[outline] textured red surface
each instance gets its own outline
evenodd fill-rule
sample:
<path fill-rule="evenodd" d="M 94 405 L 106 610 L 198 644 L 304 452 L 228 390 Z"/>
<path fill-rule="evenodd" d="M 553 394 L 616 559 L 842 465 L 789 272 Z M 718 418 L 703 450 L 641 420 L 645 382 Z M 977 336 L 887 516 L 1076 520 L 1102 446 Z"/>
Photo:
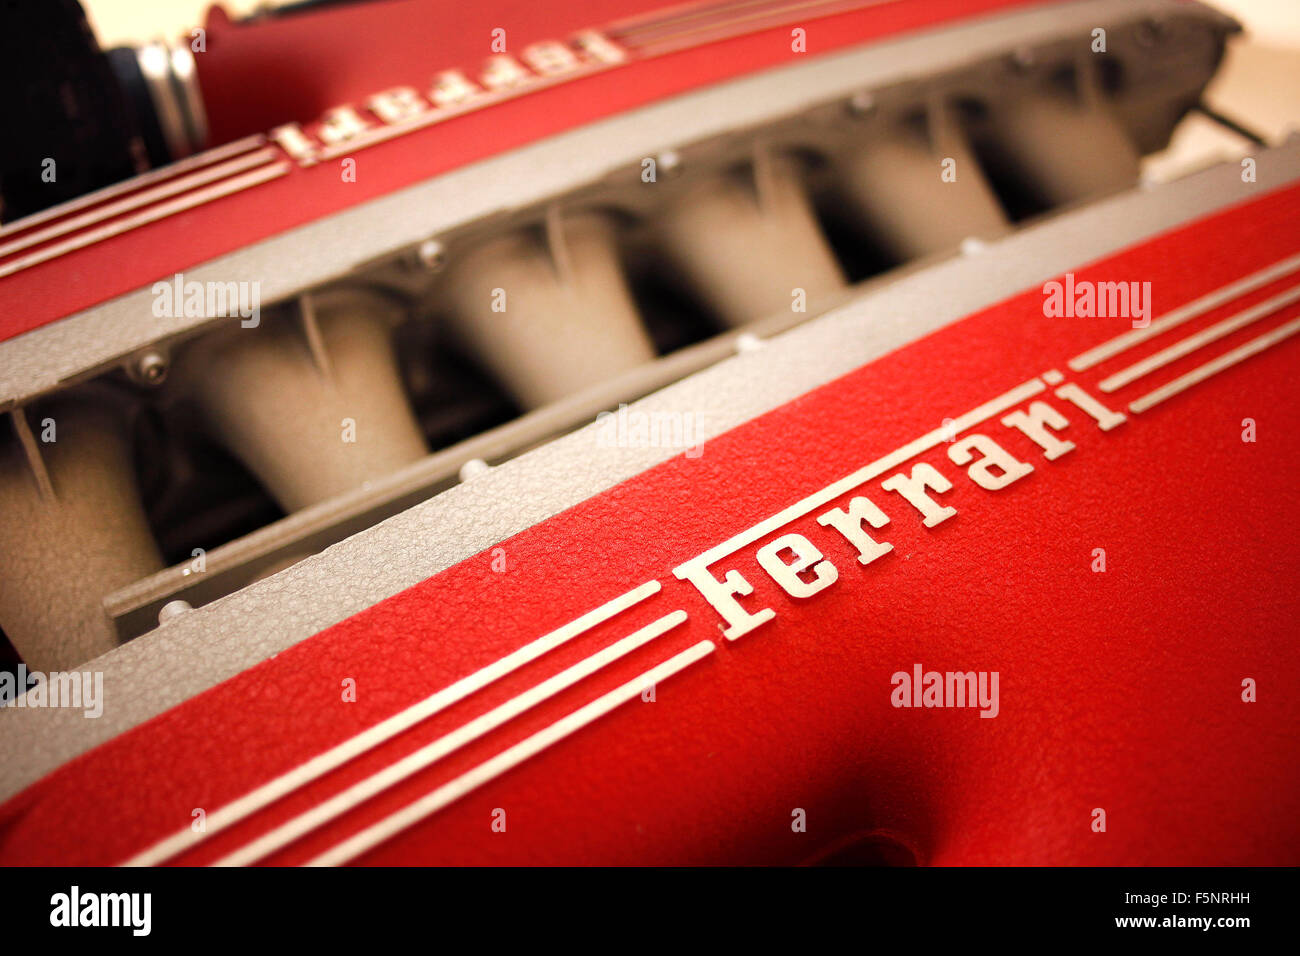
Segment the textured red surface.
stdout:
<path fill-rule="evenodd" d="M 937 449 L 920 457 L 952 478 L 956 518 L 926 530 L 910 507 L 872 482 L 862 489 L 894 519 L 880 534 L 895 552 L 862 569 L 848 546 L 808 516 L 788 527 L 816 541 L 841 572 L 838 584 L 802 603 L 786 598 L 745 549 L 716 568 L 738 568 L 756 587 L 746 606 L 774 608 L 777 618 L 733 644 L 721 639 L 717 614 L 669 569 L 916 437 L 1128 328 L 1127 319 L 1043 318 L 1041 290 L 1033 288 L 880 359 L 707 444 L 700 458 L 678 457 L 502 543 L 509 570 L 496 573 L 489 550 L 318 635 L 66 765 L 0 809 L 0 862 L 117 863 L 242 793 L 641 582 L 660 579 L 661 594 L 181 856 L 181 862 L 207 862 L 677 606 L 690 613 L 685 625 L 271 858 L 299 863 L 693 643 L 715 640 L 717 653 L 659 686 L 653 704 L 637 699 L 361 858 L 364 863 L 743 863 L 804 861 L 856 832 L 889 829 L 933 863 L 1295 864 L 1300 853 L 1297 795 L 1300 527 L 1293 474 L 1300 463 L 1299 338 L 1293 338 L 1106 433 L 1062 400 L 1039 395 L 1067 415 L 1074 451 L 1054 461 L 996 421 L 980 427 L 1036 471 L 997 493 L 977 487 Z M 1076 270 L 1077 279 L 1152 281 L 1157 315 L 1300 250 L 1300 187 L 1292 187 Z M 998 670 L 1001 715 L 981 720 L 973 710 L 891 708 L 890 675 L 919 663 L 932 670 Z M 1300 313 L 1294 305 L 1107 398 L 1113 408 Z M 1096 395 L 1098 379 L 1169 343 L 1163 336 L 1072 379 Z M 1233 312 L 1225 306 L 1169 334 L 1178 339 Z M 1295 275 L 1245 297 L 1248 304 L 1296 281 Z M 340 682 L 355 678 L 358 701 L 341 703 Z M 1241 701 L 1241 681 L 1258 681 L 1258 703 Z M 791 832 L 793 808 L 807 811 L 807 833 Z M 1242 419 L 1257 422 L 1258 442 L 1242 443 Z M 1107 833 L 1091 832 L 1092 812 L 1106 809 Z M 506 833 L 491 831 L 494 808 L 507 811 Z M 1106 549 L 1106 573 L 1092 572 L 1094 548 Z"/>
<path fill-rule="evenodd" d="M 356 182 L 342 182 L 337 161 L 293 170 L 287 175 L 0 279 L 0 342 L 253 243 L 462 166 L 614 114 L 752 72 L 793 62 L 788 27 L 782 27 L 627 65 L 536 92 L 356 152 Z M 219 13 L 213 21 L 208 51 L 199 57 L 204 98 L 212 101 L 215 131 L 264 132 L 283 122 L 316 120 L 326 107 L 361 104 L 368 96 L 405 83 L 424 90 L 440 70 L 476 70 L 488 55 L 492 27 L 505 27 L 511 52 L 540 40 L 566 37 L 569 32 L 656 6 L 639 0 L 603 0 L 594 4 L 510 4 L 488 12 L 473 4 L 378 3 L 362 4 L 243 27 L 229 25 Z M 890 35 L 1028 3 L 1036 0 L 896 0 L 861 11 L 808 21 L 808 57 Z"/>

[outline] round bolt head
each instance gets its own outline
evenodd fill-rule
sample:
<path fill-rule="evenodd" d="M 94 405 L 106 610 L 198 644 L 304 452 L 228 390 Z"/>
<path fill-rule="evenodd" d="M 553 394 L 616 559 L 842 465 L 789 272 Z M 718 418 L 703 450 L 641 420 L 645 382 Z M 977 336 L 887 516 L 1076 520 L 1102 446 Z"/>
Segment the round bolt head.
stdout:
<path fill-rule="evenodd" d="M 155 386 L 160 384 L 165 380 L 169 366 L 167 356 L 158 351 L 150 350 L 137 357 L 128 370 L 132 379 L 140 384 Z"/>
<path fill-rule="evenodd" d="M 664 175 L 669 176 L 674 175 L 680 171 L 682 163 L 682 157 L 676 150 L 667 150 L 660 153 L 656 160 L 656 164 L 658 171 Z"/>
<path fill-rule="evenodd" d="M 867 116 L 873 113 L 877 107 L 874 95 L 869 91 L 864 90 L 856 93 L 849 99 L 847 104 L 849 112 L 856 116 Z"/>
<path fill-rule="evenodd" d="M 437 271 L 445 264 L 445 250 L 441 243 L 434 239 L 427 239 L 419 244 L 416 251 L 416 257 L 418 261 L 424 268 Z"/>
<path fill-rule="evenodd" d="M 181 615 L 193 609 L 189 602 L 181 599 L 175 599 L 164 605 L 160 610 L 158 616 L 158 621 L 160 625 Z"/>

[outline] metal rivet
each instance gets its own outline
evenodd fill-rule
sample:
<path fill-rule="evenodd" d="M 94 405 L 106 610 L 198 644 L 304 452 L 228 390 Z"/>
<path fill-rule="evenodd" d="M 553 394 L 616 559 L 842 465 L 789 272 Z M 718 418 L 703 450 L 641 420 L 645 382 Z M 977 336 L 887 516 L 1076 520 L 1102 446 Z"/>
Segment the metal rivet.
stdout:
<path fill-rule="evenodd" d="M 180 599 L 176 599 L 169 602 L 162 607 L 158 614 L 158 623 L 161 625 L 192 610 L 192 605 L 187 601 Z"/>
<path fill-rule="evenodd" d="M 682 157 L 676 150 L 666 150 L 658 155 L 655 162 L 656 168 L 659 173 L 668 176 L 676 175 L 680 171 L 682 164 Z"/>
<path fill-rule="evenodd" d="M 445 264 L 445 251 L 443 245 L 435 239 L 427 239 L 419 244 L 416 250 L 416 258 L 420 265 L 427 269 L 434 271 L 440 270 Z"/>
<path fill-rule="evenodd" d="M 847 107 L 850 113 L 855 116 L 864 117 L 873 113 L 877 105 L 874 95 L 869 91 L 864 90 L 856 93 L 848 100 Z"/>
<path fill-rule="evenodd" d="M 136 357 L 128 368 L 128 375 L 139 384 L 154 386 L 159 385 L 165 380 L 169 366 L 168 357 L 163 353 L 156 350 L 149 350 Z"/>

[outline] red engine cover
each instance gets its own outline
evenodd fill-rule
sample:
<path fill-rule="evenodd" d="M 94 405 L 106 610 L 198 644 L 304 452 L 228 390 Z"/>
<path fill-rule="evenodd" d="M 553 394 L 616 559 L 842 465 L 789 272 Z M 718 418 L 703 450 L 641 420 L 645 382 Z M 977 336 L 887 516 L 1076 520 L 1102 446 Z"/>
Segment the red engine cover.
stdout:
<path fill-rule="evenodd" d="M 248 858 L 280 863 L 791 863 L 814 859 L 859 834 L 888 832 L 930 863 L 1278 864 L 1297 859 L 1298 594 L 1300 513 L 1292 499 L 1300 449 L 1296 304 L 1283 307 L 1106 395 L 1101 380 L 1297 284 L 1291 271 L 1079 372 L 1079 355 L 1130 330 L 1129 319 L 1044 316 L 1044 289 L 1035 288 L 941 330 L 567 511 L 312 638 L 73 761 L 2 807 L 4 863 L 215 862 L 312 810 L 324 824 Z M 1300 187 L 1290 187 L 1075 270 L 1072 282 L 1150 281 L 1160 316 L 1300 252 Z M 974 707 L 898 707 L 893 675 L 923 671 L 999 673 L 998 715 L 985 720 Z M 788 534 L 802 535 L 836 571 L 837 580 L 804 599 L 791 598 L 755 559 L 761 545 Z M 772 619 L 730 642 L 717 609 L 673 570 L 713 549 L 712 577 L 738 571 L 754 590 L 735 598 L 748 613 L 771 608 Z M 877 505 L 889 521 L 866 532 L 893 549 L 864 566 L 846 535 L 815 520 L 857 495 Z M 881 483 L 926 462 L 952 483 L 931 497 L 957 514 L 926 528 L 917 509 Z M 978 484 L 960 452 L 979 433 L 1031 470 L 993 491 Z M 1001 420 L 1040 401 L 1069 421 L 1042 441 Z M 665 630 L 587 676 L 584 662 L 656 620 Z M 590 627 L 565 625 L 630 591 L 643 598 Z M 332 798 L 383 771 L 393 783 L 371 798 Z M 387 719 L 406 712 L 410 727 L 375 743 Z M 316 758 L 297 779 L 259 788 Z"/>

